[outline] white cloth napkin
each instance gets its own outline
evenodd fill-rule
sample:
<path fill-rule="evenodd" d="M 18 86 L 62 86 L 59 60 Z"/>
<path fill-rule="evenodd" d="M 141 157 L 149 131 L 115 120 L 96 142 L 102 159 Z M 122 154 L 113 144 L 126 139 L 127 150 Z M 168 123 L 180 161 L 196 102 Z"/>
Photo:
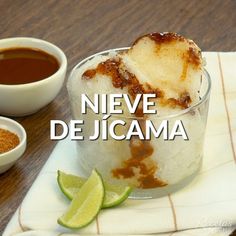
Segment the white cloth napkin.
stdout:
<path fill-rule="evenodd" d="M 57 218 L 68 208 L 69 201 L 61 194 L 56 182 L 56 171 L 60 169 L 70 173 L 79 174 L 75 144 L 69 140 L 59 142 L 43 169 L 5 230 L 2 236 L 19 235 L 17 236 L 38 235 L 52 236 L 56 235 L 109 234 L 143 235 L 145 234 L 168 235 L 227 235 L 236 228 L 236 104 L 236 53 L 226 53 L 204 52 L 207 63 L 207 69 L 212 79 L 212 88 L 205 144 L 205 150 L 202 169 L 193 182 L 181 190 L 166 197 L 148 200 L 128 200 L 120 206 L 112 209 L 102 210 L 96 220 L 87 227 L 79 231 L 72 231 L 64 229 L 57 224 Z"/>

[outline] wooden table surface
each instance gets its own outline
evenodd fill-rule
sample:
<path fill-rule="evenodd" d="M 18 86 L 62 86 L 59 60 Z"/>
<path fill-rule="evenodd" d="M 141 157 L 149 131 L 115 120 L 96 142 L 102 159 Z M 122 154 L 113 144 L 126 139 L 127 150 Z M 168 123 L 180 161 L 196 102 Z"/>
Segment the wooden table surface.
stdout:
<path fill-rule="evenodd" d="M 206 51 L 236 51 L 236 1 L 230 0 L 196 0 L 192 1 L 186 0 L 165 1 L 153 0 L 103 0 L 99 1 L 87 0 L 69 1 L 43 0 L 32 1 L 20 0 L 0 0 L 0 38 L 23 36 L 37 37 L 51 42 L 61 47 L 67 56 L 69 65 L 68 72 L 78 62 L 89 55 L 102 50 L 130 45 L 133 40 L 145 33 L 157 31 L 161 32 L 168 31 L 177 32 L 196 41 L 201 48 Z M 49 136 L 49 123 L 51 119 L 60 119 L 66 121 L 70 120 L 70 113 L 67 93 L 65 87 L 52 103 L 33 115 L 16 119 L 25 127 L 28 137 L 28 146 L 26 152 L 13 168 L 0 176 L 0 235 L 16 209 L 19 205 L 55 146 L 56 142 L 50 141 Z"/>

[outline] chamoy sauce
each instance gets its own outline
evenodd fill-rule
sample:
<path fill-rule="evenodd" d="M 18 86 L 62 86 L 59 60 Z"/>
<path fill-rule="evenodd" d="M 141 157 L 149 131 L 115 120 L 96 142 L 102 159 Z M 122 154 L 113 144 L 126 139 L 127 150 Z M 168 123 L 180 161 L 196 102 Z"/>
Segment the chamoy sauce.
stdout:
<path fill-rule="evenodd" d="M 9 85 L 14 85 L 25 84 L 34 82 L 42 80 L 54 74 L 59 68 L 59 63 L 55 57 L 41 50 L 32 48 L 10 48 L 8 49 L 0 50 L 0 84 Z"/>

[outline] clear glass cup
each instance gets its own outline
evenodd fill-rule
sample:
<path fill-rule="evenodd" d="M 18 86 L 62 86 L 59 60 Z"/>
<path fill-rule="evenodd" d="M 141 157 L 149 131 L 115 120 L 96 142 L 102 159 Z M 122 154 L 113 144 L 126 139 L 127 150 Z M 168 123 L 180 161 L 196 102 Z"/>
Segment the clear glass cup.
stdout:
<path fill-rule="evenodd" d="M 101 136 L 96 140 L 91 141 L 88 137 L 94 133 L 94 120 L 103 120 L 104 114 L 96 114 L 89 108 L 87 114 L 81 114 L 81 92 L 71 89 L 73 82 L 77 75 L 77 70 L 96 55 L 106 55 L 112 51 L 122 51 L 128 48 L 120 48 L 102 52 L 91 56 L 85 59 L 75 66 L 70 75 L 67 86 L 69 94 L 72 113 L 72 118 L 76 120 L 84 120 L 85 122 L 82 133 L 85 139 L 81 141 L 77 141 L 78 159 L 80 167 L 88 177 L 94 167 L 98 170 L 106 181 L 122 184 L 129 184 L 135 188 L 130 197 L 135 198 L 152 198 L 161 197 L 180 189 L 190 182 L 196 175 L 201 167 L 203 152 L 204 137 L 207 119 L 211 82 L 208 72 L 204 69 L 200 92 L 200 101 L 196 104 L 175 114 L 160 116 L 152 114 L 147 117 L 157 128 L 163 120 L 167 120 L 171 128 L 176 120 L 181 120 L 189 139 L 185 140 L 181 137 L 177 137 L 173 140 L 163 140 L 162 134 L 158 139 L 151 137 L 150 141 L 143 141 L 136 139 L 117 141 L 110 137 L 103 141 Z M 127 126 L 120 126 L 115 132 L 119 134 L 125 134 L 132 120 L 138 120 L 139 124 L 143 124 L 146 118 L 140 117 L 134 117 L 123 115 L 112 115 L 108 118 L 107 123 L 108 127 L 115 120 L 120 119 L 126 122 Z"/>

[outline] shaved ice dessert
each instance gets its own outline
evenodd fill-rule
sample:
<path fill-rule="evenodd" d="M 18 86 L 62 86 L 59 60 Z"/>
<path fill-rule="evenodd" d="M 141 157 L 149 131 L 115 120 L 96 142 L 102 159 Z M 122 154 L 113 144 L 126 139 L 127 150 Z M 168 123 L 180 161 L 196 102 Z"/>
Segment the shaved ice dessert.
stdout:
<path fill-rule="evenodd" d="M 96 54 L 80 62 L 71 73 L 67 86 L 70 98 L 73 119 L 82 119 L 86 121 L 83 130 L 84 141 L 77 141 L 79 163 L 87 175 L 96 167 L 109 182 L 127 183 L 135 188 L 133 197 L 160 197 L 178 189 L 185 185 L 195 176 L 201 167 L 204 137 L 208 106 L 210 86 L 210 79 L 204 68 L 201 52 L 197 45 L 192 41 L 174 33 L 152 33 L 138 38 L 130 48 L 110 50 Z M 87 138 L 94 133 L 94 120 L 102 120 L 104 114 L 95 114 L 90 108 L 85 116 L 81 114 L 81 94 L 86 94 L 92 101 L 95 94 L 128 94 L 133 102 L 138 94 L 155 94 L 155 108 L 158 114 L 143 114 L 142 102 L 134 114 L 130 113 L 125 103 L 122 102 L 123 114 L 111 115 L 107 121 L 109 125 L 113 120 L 122 119 L 128 124 L 137 119 L 145 133 L 145 120 L 151 120 L 156 128 L 164 120 L 168 120 L 171 128 L 177 120 L 181 120 L 188 136 L 188 141 L 179 136 L 172 140 L 166 140 L 152 136 L 150 140 L 142 140 L 137 137 L 133 137 L 129 140 L 123 140 L 119 141 L 109 137 L 104 141 L 100 136 L 97 140 L 91 141 Z M 128 126 L 117 126 L 116 133 L 122 134 L 127 132 Z"/>

